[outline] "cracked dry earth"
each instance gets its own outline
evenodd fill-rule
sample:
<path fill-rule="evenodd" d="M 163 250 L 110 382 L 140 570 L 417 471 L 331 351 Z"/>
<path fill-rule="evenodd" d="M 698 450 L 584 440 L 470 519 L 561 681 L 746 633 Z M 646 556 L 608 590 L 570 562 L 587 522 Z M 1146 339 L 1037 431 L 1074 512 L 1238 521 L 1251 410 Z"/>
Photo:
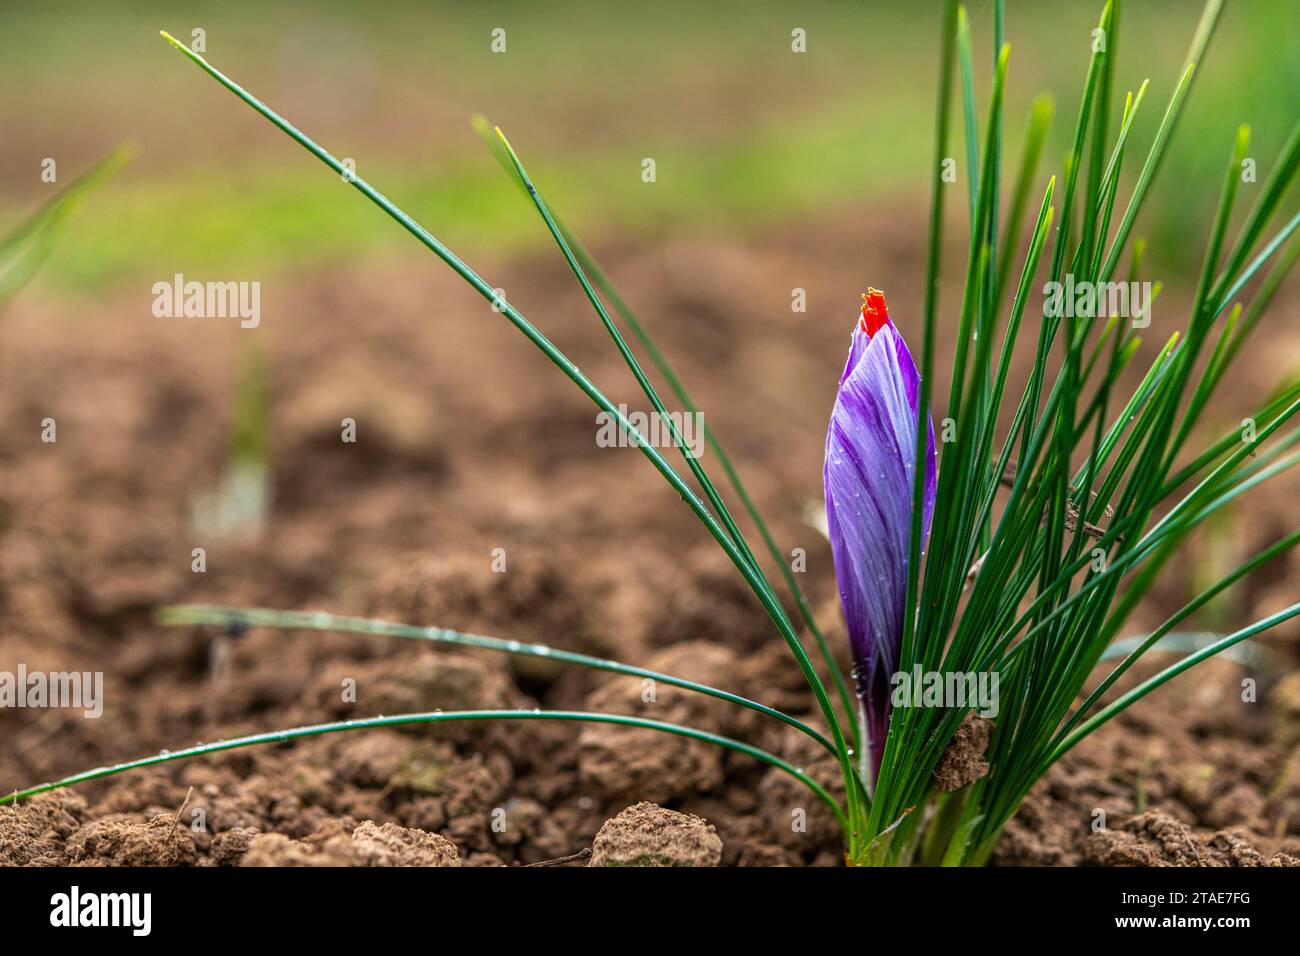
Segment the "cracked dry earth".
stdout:
<path fill-rule="evenodd" d="M 154 607 L 184 601 L 321 610 L 463 629 L 607 656 L 720 686 L 803 716 L 811 703 L 797 671 L 732 568 L 634 450 L 596 448 L 594 409 L 481 301 L 421 259 L 392 265 L 353 265 L 265 284 L 262 328 L 252 332 L 211 320 L 153 320 L 138 288 L 125 286 L 90 309 L 32 291 L 5 316 L 0 364 L 0 669 L 104 671 L 104 716 L 89 720 L 70 710 L 0 710 L 0 788 L 8 790 L 167 748 L 315 722 L 438 708 L 574 708 L 640 714 L 738 737 L 779 754 L 833 787 L 836 767 L 791 729 L 712 699 L 541 661 L 369 636 L 253 630 L 239 637 L 155 625 Z M 796 782 L 745 757 L 644 730 L 531 721 L 385 729 L 240 750 L 133 772 L 0 809 L 0 863 L 23 865 L 519 865 L 572 857 L 568 865 L 836 865 L 842 861 L 833 820 Z M 1257 670 L 1218 660 L 1171 684 L 1071 752 L 1038 786 L 1008 829 L 995 863 L 1059 865 L 1286 864 L 1300 857 L 1300 632 L 1279 628 Z M 848 324 L 787 313 L 792 275 L 815 302 L 856 302 L 860 220 L 811 226 L 765 245 L 681 242 L 649 255 L 607 250 L 608 264 L 680 368 L 784 546 L 807 549 L 806 585 L 834 644 L 842 646 L 828 545 L 802 518 L 820 495 L 820 452 Z M 270 360 L 272 502 L 261 535 L 200 536 L 190 518 L 196 501 L 219 484 L 230 438 L 230 385 L 252 334 Z M 614 396 L 632 396 L 630 379 L 552 260 L 488 264 L 487 275 L 509 275 L 514 300 Z M 1186 600 L 1186 584 L 1207 549 L 1241 559 L 1291 529 L 1295 483 L 1286 477 L 1261 489 L 1227 534 L 1179 553 L 1134 627 L 1150 626 Z M 1221 610 L 1229 623 L 1250 620 L 1294 601 L 1295 557 L 1255 578 Z M 1285 350 L 1273 343 L 1242 362 L 1256 377 L 1228 385 L 1244 411 Z M 910 274 L 915 250 L 889 243 L 870 253 L 873 274 Z M 901 282 L 891 298 L 900 317 L 916 311 Z M 58 443 L 40 443 L 40 420 L 57 419 Z M 207 548 L 207 572 L 191 573 L 191 548 Z M 342 418 L 357 420 L 357 443 L 339 442 Z M 1240 700 L 1245 676 L 1257 680 L 1257 700 Z M 505 549 L 507 572 L 492 572 L 494 548 Z"/>

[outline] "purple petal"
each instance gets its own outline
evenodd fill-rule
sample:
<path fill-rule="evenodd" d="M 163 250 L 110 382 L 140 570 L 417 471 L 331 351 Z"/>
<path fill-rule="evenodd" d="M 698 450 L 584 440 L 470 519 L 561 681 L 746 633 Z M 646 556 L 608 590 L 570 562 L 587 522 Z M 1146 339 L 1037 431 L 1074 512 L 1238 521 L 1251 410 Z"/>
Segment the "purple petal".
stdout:
<path fill-rule="evenodd" d="M 915 450 L 915 419 L 920 377 L 905 343 L 892 325 L 886 324 L 872 337 L 855 325 L 850 351 L 828 428 L 824 474 L 828 525 L 840 595 L 855 665 L 854 674 L 860 696 L 874 765 L 878 767 L 889 717 L 891 678 L 897 669 L 904 622 Z M 922 532 L 928 532 L 935 496 L 935 448 L 932 422 L 929 426 Z"/>

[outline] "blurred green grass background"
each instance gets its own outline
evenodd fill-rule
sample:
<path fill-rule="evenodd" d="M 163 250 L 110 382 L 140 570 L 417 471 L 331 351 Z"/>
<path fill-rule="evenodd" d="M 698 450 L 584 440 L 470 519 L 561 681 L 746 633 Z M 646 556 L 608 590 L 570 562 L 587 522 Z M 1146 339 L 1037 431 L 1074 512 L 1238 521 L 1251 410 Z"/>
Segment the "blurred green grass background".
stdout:
<path fill-rule="evenodd" d="M 184 60 L 157 35 L 163 28 L 185 41 L 202 28 L 209 60 L 318 139 L 450 244 L 465 253 L 522 251 L 548 241 L 542 226 L 467 124 L 475 111 L 502 125 L 554 206 L 583 234 L 649 242 L 666 233 L 747 235 L 793 221 L 886 209 L 912 234 L 924 229 L 937 65 L 938 2 L 698 4 L 681 0 L 618 6 L 586 0 L 556 3 L 254 3 L 228 2 L 7 4 L 0 8 L 0 83 L 6 134 L 0 141 L 0 221 L 13 222 L 55 188 L 40 181 L 41 160 L 55 157 L 63 184 L 122 140 L 139 146 L 139 159 L 90 203 L 41 281 L 44 286 L 79 296 L 116 282 L 181 272 L 244 276 L 311 268 L 342 258 L 388 255 L 408 241 L 346 185 Z M 1196 268 L 1236 125 L 1249 122 L 1261 181 L 1295 118 L 1300 87 L 1295 0 L 1230 1 L 1156 193 L 1137 230 L 1160 247 L 1166 268 Z M 1005 154 L 1014 163 L 1032 97 L 1046 90 L 1057 104 L 1044 172 L 1058 172 L 1075 116 L 1100 2 L 1013 2 L 1007 4 L 1007 38 L 1012 46 Z M 1178 75 L 1201 5 L 1183 0 L 1130 0 L 1122 6 L 1117 97 L 1149 77 L 1152 84 L 1128 154 L 1131 183 Z M 986 91 L 991 62 L 991 3 L 970 3 L 978 89 Z M 791 30 L 806 30 L 807 53 L 791 52 Z M 491 30 L 505 29 L 507 52 L 491 52 Z M 657 182 L 640 180 L 644 157 L 657 161 Z M 965 157 L 959 122 L 953 156 Z"/>

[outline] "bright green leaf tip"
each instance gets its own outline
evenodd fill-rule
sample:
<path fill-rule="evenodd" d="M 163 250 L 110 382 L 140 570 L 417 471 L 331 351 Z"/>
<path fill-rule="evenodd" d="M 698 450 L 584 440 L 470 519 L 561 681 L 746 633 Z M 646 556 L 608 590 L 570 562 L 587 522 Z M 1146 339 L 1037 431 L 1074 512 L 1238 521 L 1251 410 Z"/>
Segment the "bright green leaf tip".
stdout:
<path fill-rule="evenodd" d="M 198 62 L 205 62 L 202 57 L 180 41 L 164 30 L 160 30 L 160 36 L 189 58 Z"/>

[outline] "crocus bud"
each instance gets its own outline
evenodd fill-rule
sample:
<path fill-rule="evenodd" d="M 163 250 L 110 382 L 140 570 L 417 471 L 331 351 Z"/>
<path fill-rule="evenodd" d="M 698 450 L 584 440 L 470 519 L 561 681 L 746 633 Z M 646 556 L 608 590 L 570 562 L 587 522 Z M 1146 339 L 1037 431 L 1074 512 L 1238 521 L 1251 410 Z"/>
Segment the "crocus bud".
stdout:
<path fill-rule="evenodd" d="M 878 772 L 891 708 L 891 678 L 897 670 L 904 626 L 914 482 L 915 432 L 920 377 L 905 342 L 890 321 L 883 294 L 874 288 L 865 293 L 860 319 L 855 326 L 828 429 L 824 468 L 827 520 L 841 602 L 852 653 L 863 742 L 863 765 L 869 788 Z M 928 533 L 936 489 L 935 443 L 932 422 L 928 422 L 922 526 L 922 536 Z"/>

